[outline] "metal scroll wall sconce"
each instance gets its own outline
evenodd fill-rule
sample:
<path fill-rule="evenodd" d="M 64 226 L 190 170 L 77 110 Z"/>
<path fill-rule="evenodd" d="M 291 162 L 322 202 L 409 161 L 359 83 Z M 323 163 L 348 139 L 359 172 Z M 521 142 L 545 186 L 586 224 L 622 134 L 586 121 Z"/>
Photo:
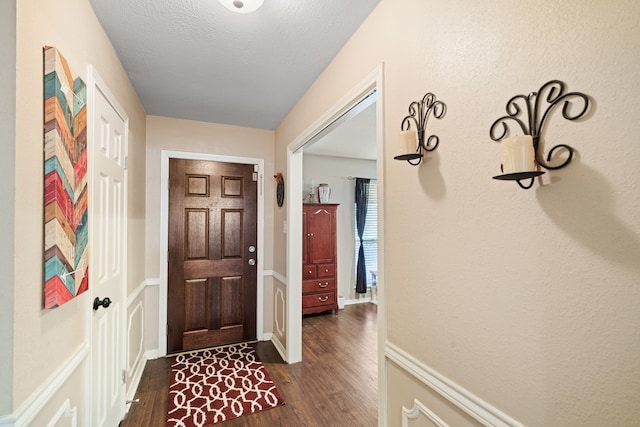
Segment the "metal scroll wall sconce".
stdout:
<path fill-rule="evenodd" d="M 409 106 L 409 115 L 405 117 L 401 123 L 401 130 L 399 138 L 400 149 L 402 154 L 395 156 L 394 159 L 399 160 L 405 160 L 410 164 L 416 166 L 422 162 L 425 151 L 429 152 L 435 150 L 439 143 L 439 138 L 435 135 L 430 135 L 425 141 L 425 134 L 427 122 L 431 112 L 435 118 L 441 119 L 446 112 L 446 106 L 442 101 L 436 100 L 436 96 L 431 93 L 426 93 L 421 101 L 413 101 Z"/>
<path fill-rule="evenodd" d="M 531 92 L 528 96 L 522 95 L 516 95 L 509 100 L 506 106 L 507 115 L 501 117 L 493 123 L 490 129 L 490 136 L 492 140 L 501 143 L 502 174 L 492 178 L 500 180 L 515 180 L 522 189 L 532 188 L 535 178 L 545 173 L 540 167 L 550 170 L 560 169 L 568 165 L 573 158 L 574 150 L 571 146 L 564 144 L 556 145 L 550 149 L 545 160 L 540 143 L 540 138 L 547 120 L 555 108 L 563 103 L 562 116 L 567 120 L 576 120 L 582 118 L 587 112 L 589 105 L 589 97 L 581 92 L 571 92 L 565 93 L 565 84 L 558 80 L 553 80 L 546 83 L 536 92 Z M 568 154 L 562 162 L 556 165 L 548 164 L 559 149 L 564 149 Z M 505 138 L 510 129 L 509 124 L 517 123 L 525 136 L 512 136 Z M 582 106 L 582 110 L 572 112 L 574 101 Z M 526 185 L 520 181 L 527 179 L 532 180 Z M 542 113 L 543 104 L 546 100 L 546 110 Z M 525 112 L 526 118 L 521 117 Z M 521 103 L 525 106 L 523 110 Z"/>

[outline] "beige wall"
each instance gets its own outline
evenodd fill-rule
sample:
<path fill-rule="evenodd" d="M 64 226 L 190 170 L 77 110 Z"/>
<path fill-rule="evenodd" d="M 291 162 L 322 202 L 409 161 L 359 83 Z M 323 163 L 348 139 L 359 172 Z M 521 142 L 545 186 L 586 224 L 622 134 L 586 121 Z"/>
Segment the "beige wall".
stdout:
<path fill-rule="evenodd" d="M 15 162 L 16 166 L 15 237 L 15 302 L 13 354 L 13 409 L 17 408 L 45 384 L 51 374 L 64 366 L 66 360 L 88 340 L 89 291 L 56 309 L 42 310 L 42 290 L 43 150 L 42 141 L 43 106 L 42 46 L 47 45 L 57 47 L 66 58 L 73 73 L 87 81 L 87 65 L 92 64 L 129 116 L 129 196 L 128 287 L 130 291 L 144 281 L 143 245 L 144 239 L 144 175 L 145 113 L 113 49 L 95 17 L 88 0 L 21 0 L 17 5 L 17 57 Z M 84 390 L 85 380 L 79 380 L 69 387 Z M 78 378 L 74 372 L 72 379 Z"/>
<path fill-rule="evenodd" d="M 0 193 L 4 199 L 0 209 L 0 237 L 0 269 L 3 273 L 3 279 L 0 285 L 0 340 L 3 344 L 0 348 L 0 417 L 11 412 L 12 405 L 13 349 L 13 339 L 14 267 L 13 262 L 14 240 L 14 225 L 15 213 L 13 208 L 15 199 L 14 189 L 15 175 L 15 88 L 16 71 L 15 67 L 16 45 L 16 0 L 7 0 L 0 3 L 0 57 L 5 58 L 0 64 L 0 97 L 3 101 L 0 105 L 0 145 L 3 154 L 0 158 Z"/>
<path fill-rule="evenodd" d="M 640 417 L 640 345 L 638 307 L 640 300 L 640 224 L 638 220 L 640 147 L 637 143 L 640 87 L 640 31 L 637 26 L 640 5 L 630 1 L 473 1 L 426 2 L 419 0 L 384 0 L 276 130 L 276 167 L 286 164 L 286 146 L 380 63 L 384 62 L 385 153 L 384 157 L 386 302 L 388 340 L 427 366 L 522 423 L 533 426 L 559 425 L 570 426 L 634 425 Z M 515 184 L 490 179 L 499 173 L 499 145 L 489 139 L 489 126 L 504 113 L 509 97 L 534 91 L 550 79 L 564 80 L 570 89 L 589 94 L 593 101 L 590 115 L 580 123 L 565 121 L 556 110 L 543 136 L 550 146 L 563 142 L 577 148 L 578 156 L 567 168 L 546 174 L 530 191 L 522 190 Z M 441 145 L 420 168 L 393 160 L 398 129 L 410 102 L 419 99 L 429 90 L 449 106 L 445 118 L 429 122 L 429 129 L 440 136 Z M 387 382 L 390 427 L 400 425 L 398 402 L 412 402 L 412 386 L 391 368 Z M 284 253 L 285 237 L 276 234 L 276 254 Z M 279 255 L 273 263 L 282 270 L 285 260 Z"/>
<path fill-rule="evenodd" d="M 275 201 L 273 178 L 274 173 L 273 158 L 273 131 L 154 116 L 147 116 L 147 147 L 146 151 L 147 167 L 146 177 L 147 191 L 146 195 L 147 213 L 147 235 L 146 246 L 147 256 L 146 263 L 147 277 L 159 277 L 160 221 L 160 171 L 162 150 L 258 158 L 264 159 L 265 175 L 265 223 L 270 225 L 273 221 L 273 208 Z M 265 230 L 265 248 L 271 248 L 273 240 L 273 230 L 268 225 Z M 265 253 L 265 264 L 264 268 L 268 270 L 272 268 L 272 253 L 268 249 Z"/>
<path fill-rule="evenodd" d="M 153 116 L 147 117 L 146 181 L 146 202 L 147 206 L 146 229 L 146 270 L 148 278 L 160 278 L 160 192 L 161 154 L 163 150 L 220 155 L 257 158 L 264 159 L 264 178 L 265 202 L 264 217 L 265 225 L 264 248 L 264 270 L 271 270 L 273 265 L 273 227 L 273 215 L 275 203 L 273 158 L 274 154 L 273 131 Z M 149 342 L 156 341 L 158 321 L 153 319 L 146 326 L 156 325 L 153 329 L 149 328 L 146 332 Z M 265 326 L 270 327 L 272 318 L 270 301 L 265 299 Z M 265 289 L 265 295 L 271 295 L 271 289 Z M 158 293 L 154 290 L 150 295 L 158 298 Z M 265 288 L 271 282 L 265 281 Z"/>

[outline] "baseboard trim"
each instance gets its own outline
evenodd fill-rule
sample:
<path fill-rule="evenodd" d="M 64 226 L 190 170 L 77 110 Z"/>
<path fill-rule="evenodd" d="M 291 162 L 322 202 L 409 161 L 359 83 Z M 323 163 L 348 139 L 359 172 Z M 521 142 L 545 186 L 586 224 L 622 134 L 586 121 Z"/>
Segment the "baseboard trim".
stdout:
<path fill-rule="evenodd" d="M 131 377 L 131 382 L 126 394 L 126 398 L 127 402 L 125 411 L 128 412 L 131 406 L 133 400 L 138 389 L 147 361 L 153 359 L 157 359 L 157 350 L 153 350 L 144 352 L 141 361 L 138 365 L 135 371 Z"/>
<path fill-rule="evenodd" d="M 139 363 L 131 377 L 131 382 L 126 394 L 126 400 L 130 402 L 133 401 L 143 374 L 147 359 L 146 357 L 147 353 L 145 352 L 142 357 L 140 363 Z M 125 411 L 128 412 L 131 405 L 127 404 Z"/>
<path fill-rule="evenodd" d="M 158 349 L 152 349 L 151 350 L 147 350 L 144 354 L 145 360 L 151 360 L 156 359 L 159 357 L 159 353 Z"/>
<path fill-rule="evenodd" d="M 344 303 L 345 307 L 347 305 L 361 304 L 366 303 L 376 303 L 369 297 L 364 297 L 366 298 L 358 299 L 345 299 L 343 303 Z"/>
<path fill-rule="evenodd" d="M 52 399 L 60 388 L 71 376 L 81 364 L 88 357 L 90 349 L 89 341 L 85 341 L 46 381 L 44 381 L 42 386 L 28 398 L 15 412 L 13 416 L 6 419 L 10 424 L 4 424 L 0 423 L 1 426 L 10 425 L 17 427 L 23 427 L 29 425 L 38 414 L 43 407 Z M 13 424 L 10 423 L 13 418 Z"/>
<path fill-rule="evenodd" d="M 0 427 L 14 427 L 16 422 L 16 418 L 12 414 L 0 417 Z"/>
<path fill-rule="evenodd" d="M 160 284 L 160 278 L 146 278 L 143 285 L 151 287 L 152 286 L 159 286 Z"/>
<path fill-rule="evenodd" d="M 385 358 L 392 361 L 413 377 L 446 399 L 454 405 L 482 424 L 489 427 L 523 427 L 523 425 L 444 376 L 392 343 L 387 342 L 385 346 Z"/>
<path fill-rule="evenodd" d="M 286 354 L 286 350 L 282 344 L 277 336 L 272 334 L 271 341 L 274 345 L 274 346 L 284 361 L 287 362 Z"/>

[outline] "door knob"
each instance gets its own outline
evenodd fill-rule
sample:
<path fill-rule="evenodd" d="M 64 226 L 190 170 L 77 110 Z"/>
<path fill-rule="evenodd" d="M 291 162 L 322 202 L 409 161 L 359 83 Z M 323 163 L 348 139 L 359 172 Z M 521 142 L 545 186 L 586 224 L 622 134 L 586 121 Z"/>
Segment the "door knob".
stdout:
<path fill-rule="evenodd" d="M 248 260 L 248 264 L 252 266 L 254 266 L 256 263 L 255 259 L 251 258 Z"/>
<path fill-rule="evenodd" d="M 98 310 L 100 306 L 105 307 L 103 308 L 108 308 L 111 303 L 111 302 L 110 298 L 106 297 L 102 300 L 101 300 L 97 297 L 96 297 L 93 302 L 93 308 L 94 310 Z"/>

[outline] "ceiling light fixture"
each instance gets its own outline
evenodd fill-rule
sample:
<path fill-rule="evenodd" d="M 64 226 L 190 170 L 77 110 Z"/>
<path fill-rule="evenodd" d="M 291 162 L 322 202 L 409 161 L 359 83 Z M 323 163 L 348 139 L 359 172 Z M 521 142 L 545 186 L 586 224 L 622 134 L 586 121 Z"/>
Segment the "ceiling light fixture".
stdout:
<path fill-rule="evenodd" d="M 232 11 L 239 13 L 248 13 L 252 12 L 256 10 L 263 4 L 264 0 L 219 0 L 225 7 Z"/>

